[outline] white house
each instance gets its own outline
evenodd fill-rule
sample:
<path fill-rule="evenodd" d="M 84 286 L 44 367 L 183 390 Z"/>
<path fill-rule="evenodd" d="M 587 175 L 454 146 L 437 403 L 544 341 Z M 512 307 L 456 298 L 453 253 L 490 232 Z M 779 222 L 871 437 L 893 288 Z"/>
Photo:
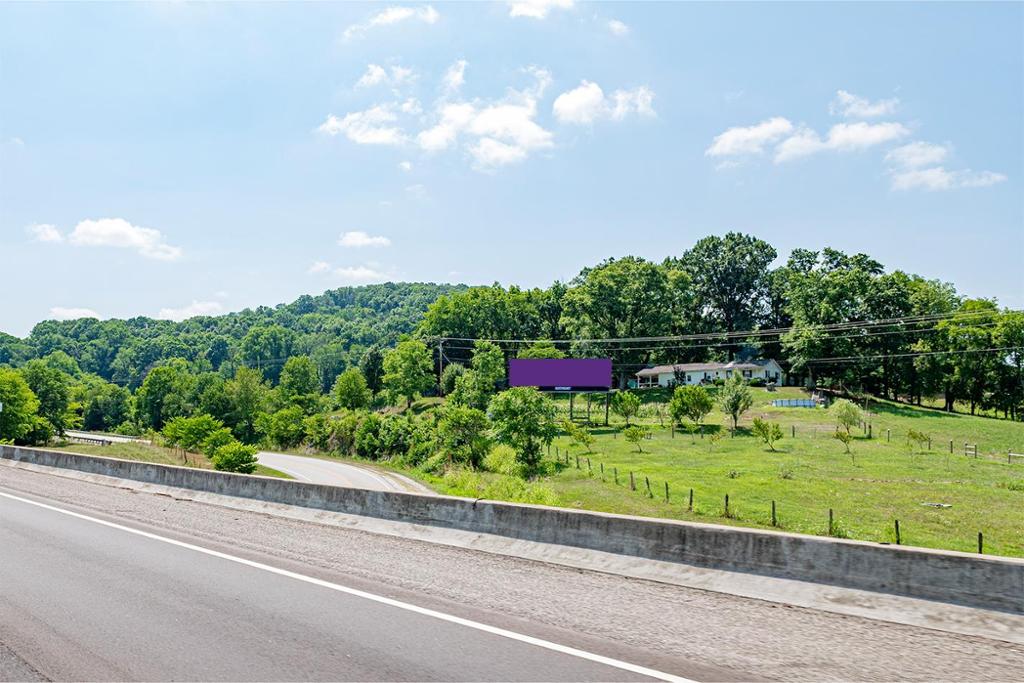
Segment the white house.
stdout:
<path fill-rule="evenodd" d="M 710 362 L 656 366 L 639 371 L 636 375 L 638 388 L 647 388 L 657 386 L 665 387 L 682 384 L 689 385 L 712 382 L 716 379 L 730 379 L 736 372 L 746 379 L 763 379 L 766 383 L 785 384 L 785 374 L 779 364 L 773 358 L 764 360 L 734 361 L 728 363 Z"/>

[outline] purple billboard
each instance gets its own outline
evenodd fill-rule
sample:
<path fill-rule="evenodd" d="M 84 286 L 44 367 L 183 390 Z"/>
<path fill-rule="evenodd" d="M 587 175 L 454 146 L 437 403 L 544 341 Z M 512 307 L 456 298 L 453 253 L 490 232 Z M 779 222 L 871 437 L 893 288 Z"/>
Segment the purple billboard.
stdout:
<path fill-rule="evenodd" d="M 612 363 L 610 359 L 602 358 L 591 358 L 587 359 L 509 359 L 509 386 L 532 386 L 547 391 L 608 391 L 612 385 Z"/>

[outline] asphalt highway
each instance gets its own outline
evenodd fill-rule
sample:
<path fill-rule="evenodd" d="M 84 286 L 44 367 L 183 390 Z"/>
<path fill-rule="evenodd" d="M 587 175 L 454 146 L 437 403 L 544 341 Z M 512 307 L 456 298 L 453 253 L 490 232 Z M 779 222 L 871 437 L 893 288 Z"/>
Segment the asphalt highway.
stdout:
<path fill-rule="evenodd" d="M 413 480 L 395 473 L 332 460 L 270 452 L 260 452 L 257 456 L 261 464 L 285 473 L 300 481 L 344 487 L 386 491 L 396 491 L 428 494 L 432 493 L 428 488 Z"/>
<path fill-rule="evenodd" d="M 124 489 L 0 464 L 0 678 L 10 680 L 697 680 L 1014 680 L 1024 667 L 1024 646 L 838 615 L 331 526 Z"/>

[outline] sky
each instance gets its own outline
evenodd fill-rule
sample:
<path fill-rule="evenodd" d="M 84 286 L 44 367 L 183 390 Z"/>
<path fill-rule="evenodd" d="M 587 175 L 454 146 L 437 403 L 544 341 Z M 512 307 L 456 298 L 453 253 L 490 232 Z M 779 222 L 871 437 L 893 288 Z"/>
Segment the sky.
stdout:
<path fill-rule="evenodd" d="M 0 330 L 24 337 L 41 319 L 146 315 L 174 319 L 286 302 L 331 288 L 390 280 L 545 286 L 609 257 L 631 254 L 657 260 L 679 255 L 703 236 L 737 230 L 765 239 L 778 250 L 780 264 L 794 247 L 866 252 L 887 266 L 954 283 L 964 295 L 994 297 L 1004 306 L 1024 309 L 1024 5 L 1019 3 L 811 4 L 594 3 L 540 0 L 489 4 L 231 3 L 0 4 Z"/>

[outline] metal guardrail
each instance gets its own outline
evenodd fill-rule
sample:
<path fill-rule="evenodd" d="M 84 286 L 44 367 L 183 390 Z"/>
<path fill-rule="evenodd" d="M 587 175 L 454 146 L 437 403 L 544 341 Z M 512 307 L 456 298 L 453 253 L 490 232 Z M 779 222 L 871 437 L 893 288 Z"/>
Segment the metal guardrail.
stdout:
<path fill-rule="evenodd" d="M 112 445 L 113 441 L 106 439 L 73 435 L 65 435 L 65 438 L 69 441 L 84 443 L 90 443 L 105 446 Z"/>

